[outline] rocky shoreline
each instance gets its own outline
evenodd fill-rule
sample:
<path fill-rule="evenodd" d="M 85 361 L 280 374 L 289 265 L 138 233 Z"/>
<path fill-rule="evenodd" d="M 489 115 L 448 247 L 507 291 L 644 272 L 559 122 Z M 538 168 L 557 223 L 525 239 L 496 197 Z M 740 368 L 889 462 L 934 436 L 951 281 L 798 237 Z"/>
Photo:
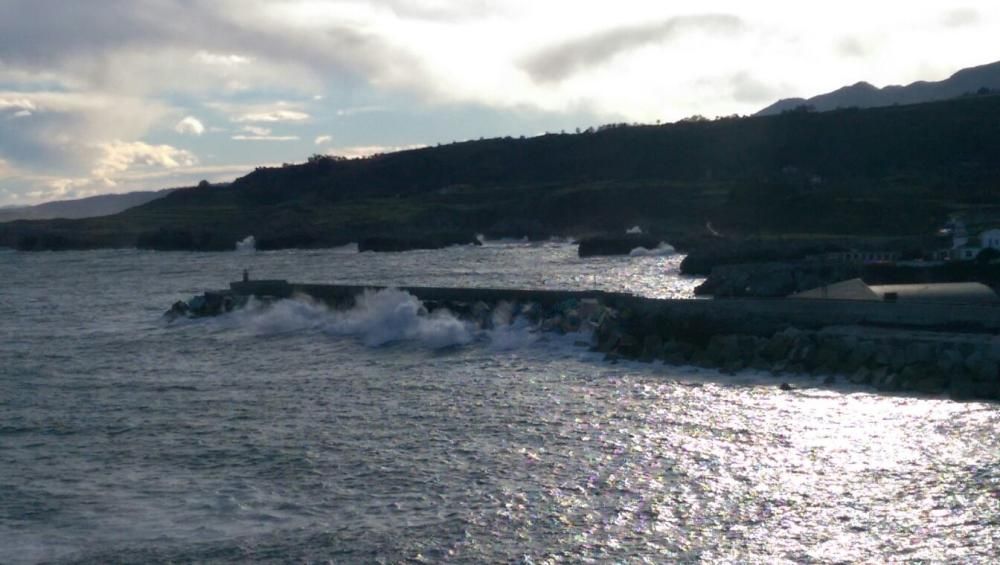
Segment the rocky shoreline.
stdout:
<path fill-rule="evenodd" d="M 850 325 L 804 328 L 788 325 L 773 331 L 765 323 L 759 331 L 746 331 L 700 315 L 637 311 L 627 303 L 617 304 L 613 296 L 575 297 L 568 293 L 549 303 L 533 301 L 424 299 L 428 314 L 442 308 L 484 330 L 519 317 L 529 320 L 536 330 L 562 333 L 589 332 L 591 349 L 605 354 L 606 361 L 631 360 L 718 369 L 730 374 L 747 369 L 767 371 L 787 379 L 786 387 L 794 386 L 794 382 L 848 382 L 886 391 L 945 394 L 956 400 L 1000 400 L 1000 344 L 988 333 L 964 333 Z M 219 315 L 246 306 L 249 296 L 231 291 L 213 291 L 176 304 L 164 315 L 169 319 Z M 265 302 L 289 296 L 257 296 Z M 351 299 L 339 301 L 335 307 L 351 307 Z M 494 315 L 502 307 L 507 316 Z"/>

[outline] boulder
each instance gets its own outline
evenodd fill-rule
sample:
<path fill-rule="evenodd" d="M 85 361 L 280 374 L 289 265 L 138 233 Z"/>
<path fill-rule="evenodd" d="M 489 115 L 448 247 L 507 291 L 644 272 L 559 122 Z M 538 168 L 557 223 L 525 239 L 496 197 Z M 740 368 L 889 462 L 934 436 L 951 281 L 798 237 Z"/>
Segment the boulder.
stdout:
<path fill-rule="evenodd" d="M 943 373 L 947 375 L 964 368 L 964 359 L 959 351 L 954 348 L 946 348 L 941 351 L 936 360 L 937 368 Z"/>
<path fill-rule="evenodd" d="M 642 234 L 624 234 L 620 235 L 606 235 L 587 237 L 580 240 L 578 250 L 578 257 L 629 255 L 632 250 L 641 247 L 649 249 L 656 249 L 661 243 L 660 238 Z"/>
<path fill-rule="evenodd" d="M 976 398 L 977 388 L 976 384 L 967 372 L 956 370 L 951 373 L 948 388 L 949 397 L 953 399 L 962 401 Z"/>
<path fill-rule="evenodd" d="M 826 368 L 826 373 L 833 373 L 833 367 L 837 367 L 840 363 L 839 352 L 830 338 L 826 338 L 817 348 L 816 353 L 816 364 L 821 367 Z"/>
<path fill-rule="evenodd" d="M 875 354 L 875 347 L 871 342 L 865 341 L 859 341 L 849 352 L 841 367 L 844 373 L 851 373 L 867 365 Z"/>
<path fill-rule="evenodd" d="M 190 311 L 188 304 L 183 301 L 176 301 L 168 311 L 164 313 L 164 317 L 171 321 L 180 317 L 187 317 Z"/>
<path fill-rule="evenodd" d="M 848 379 L 850 383 L 857 384 L 869 384 L 872 379 L 872 374 L 870 370 L 864 367 L 859 367 Z"/>
<path fill-rule="evenodd" d="M 656 334 L 646 335 L 644 340 L 642 352 L 640 356 L 640 360 L 646 362 L 650 362 L 663 356 L 664 350 L 662 338 Z"/>
<path fill-rule="evenodd" d="M 786 335 L 782 332 L 778 332 L 762 346 L 761 355 L 762 357 L 773 362 L 786 358 L 788 355 L 794 342 L 792 338 Z"/>

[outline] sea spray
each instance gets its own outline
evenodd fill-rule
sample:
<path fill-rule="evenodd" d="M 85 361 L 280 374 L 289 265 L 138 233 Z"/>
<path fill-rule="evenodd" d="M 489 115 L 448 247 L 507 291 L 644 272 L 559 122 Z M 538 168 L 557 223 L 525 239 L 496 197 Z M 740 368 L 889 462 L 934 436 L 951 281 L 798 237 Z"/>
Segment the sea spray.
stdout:
<path fill-rule="evenodd" d="M 256 241 L 254 235 L 250 235 L 242 240 L 236 242 L 235 246 L 235 250 L 240 253 L 252 253 L 256 251 Z"/>
<path fill-rule="evenodd" d="M 630 251 L 629 256 L 634 257 L 666 256 L 668 256 L 676 254 L 676 249 L 669 244 L 662 242 L 655 249 L 649 249 L 642 247 L 638 247 Z"/>
<path fill-rule="evenodd" d="M 256 335 L 266 336 L 305 331 L 318 331 L 329 335 L 358 336 L 365 345 L 375 347 L 398 341 L 416 341 L 434 349 L 470 343 L 476 338 L 477 330 L 474 324 L 460 320 L 444 308 L 429 312 L 417 298 L 407 292 L 396 289 L 368 290 L 358 296 L 353 308 L 346 310 L 331 310 L 324 305 L 305 296 L 270 302 L 266 302 L 251 298 L 245 307 L 231 313 L 207 319 L 205 323 L 214 324 L 224 329 L 244 329 Z M 196 322 L 185 318 L 177 318 L 185 325 Z"/>
<path fill-rule="evenodd" d="M 472 324 L 460 320 L 443 308 L 430 313 L 417 298 L 407 292 L 392 288 L 377 291 L 367 290 L 357 298 L 354 308 L 346 311 L 331 312 L 329 323 L 323 328 L 326 333 L 337 335 L 358 335 L 367 346 L 378 346 L 395 341 L 415 340 L 433 348 L 439 348 L 470 343 L 475 338 Z"/>
<path fill-rule="evenodd" d="M 366 346 L 377 347 L 400 341 L 412 341 L 433 349 L 437 349 L 479 342 L 496 351 L 511 351 L 527 348 L 537 343 L 561 337 L 576 345 L 591 342 L 590 325 L 569 324 L 553 311 L 554 318 L 543 319 L 536 305 L 521 306 L 502 300 L 484 314 L 461 319 L 445 307 L 429 311 L 420 300 L 406 291 L 391 288 L 382 290 L 368 290 L 357 296 L 354 307 L 344 310 L 333 310 L 307 296 L 299 295 L 294 298 L 272 301 L 250 297 L 244 306 L 232 312 L 206 318 L 176 317 L 167 323 L 181 327 L 196 324 L 211 324 L 222 330 L 242 330 L 258 336 L 273 336 L 298 332 L 312 332 L 333 336 L 357 336 Z"/>

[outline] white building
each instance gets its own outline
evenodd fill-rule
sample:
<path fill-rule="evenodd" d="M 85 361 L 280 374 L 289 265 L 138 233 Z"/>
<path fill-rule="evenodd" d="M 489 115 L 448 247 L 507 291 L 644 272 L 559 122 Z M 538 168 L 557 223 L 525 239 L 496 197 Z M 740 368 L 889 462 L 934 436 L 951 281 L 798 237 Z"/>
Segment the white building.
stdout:
<path fill-rule="evenodd" d="M 973 260 L 985 249 L 992 249 L 1000 251 L 1000 229 L 993 228 L 983 231 L 977 236 L 971 236 L 964 223 L 960 221 L 954 221 L 945 229 L 952 235 L 952 247 L 940 254 L 941 258 L 953 260 Z"/>

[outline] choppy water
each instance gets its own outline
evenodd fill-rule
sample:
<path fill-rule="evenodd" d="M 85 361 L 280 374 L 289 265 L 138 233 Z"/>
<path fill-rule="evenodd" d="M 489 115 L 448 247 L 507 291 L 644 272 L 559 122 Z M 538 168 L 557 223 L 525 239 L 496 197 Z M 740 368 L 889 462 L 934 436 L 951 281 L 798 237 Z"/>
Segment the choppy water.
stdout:
<path fill-rule="evenodd" d="M 215 319 L 166 325 L 158 318 L 170 303 L 234 279 L 245 266 L 256 276 L 316 282 L 601 288 L 655 295 L 688 295 L 695 281 L 676 277 L 676 256 L 578 260 L 567 244 L 507 245 L 382 255 L 330 251 L 241 254 L 196 254 L 125 251 L 31 254 L 0 251 L 0 562 L 520 562 L 843 562 L 864 561 L 995 562 L 1000 546 L 1000 410 L 996 405 L 874 394 L 865 389 L 816 387 L 782 393 L 767 375 L 724 376 L 711 371 L 636 364 L 611 365 L 574 343 L 587 337 L 542 335 L 520 326 L 484 334 L 448 318 L 421 319 L 406 296 L 385 292 L 354 312 L 332 313 L 308 304 L 290 303 Z"/>

